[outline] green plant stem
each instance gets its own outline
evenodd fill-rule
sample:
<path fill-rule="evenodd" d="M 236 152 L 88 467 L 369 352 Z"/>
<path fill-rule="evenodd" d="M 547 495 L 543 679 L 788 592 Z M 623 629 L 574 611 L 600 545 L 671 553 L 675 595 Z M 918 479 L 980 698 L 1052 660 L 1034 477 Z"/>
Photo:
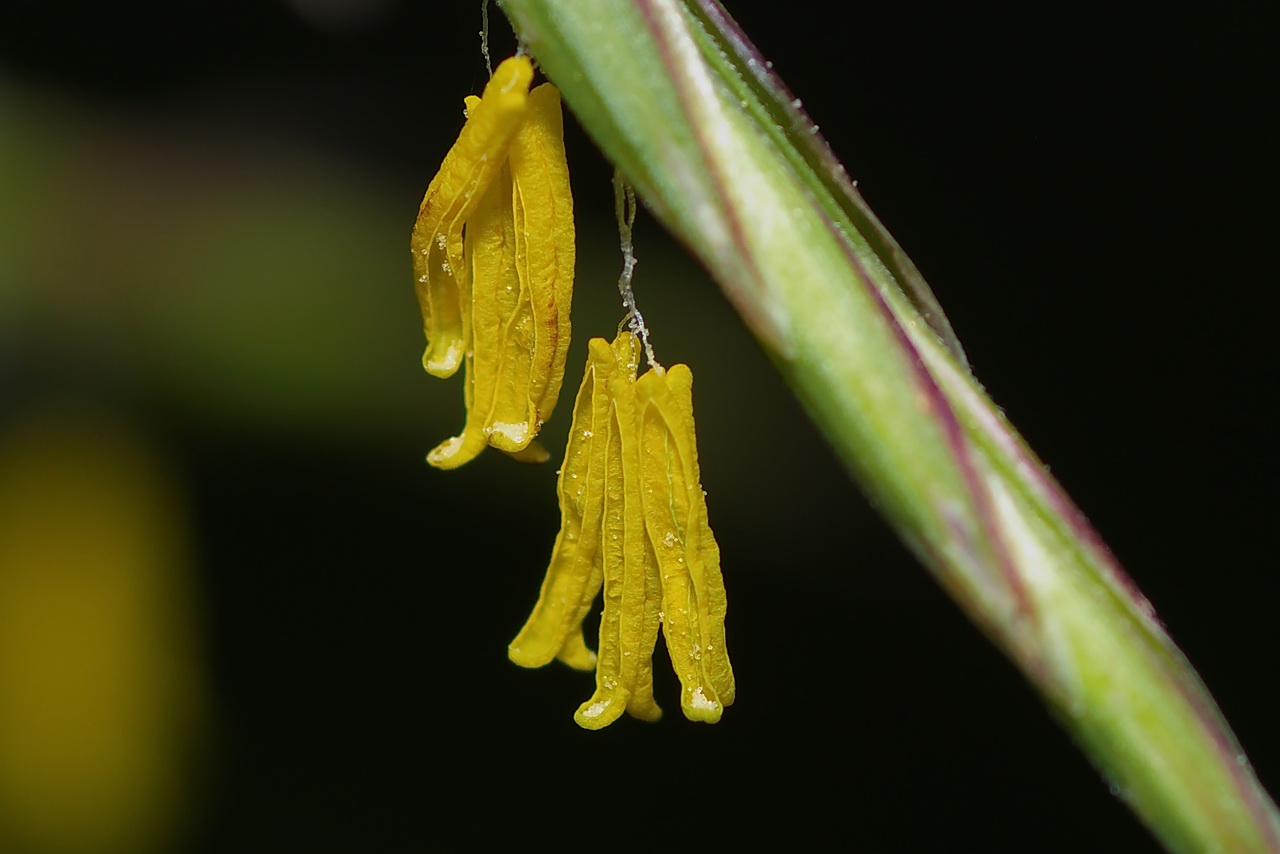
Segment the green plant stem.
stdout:
<path fill-rule="evenodd" d="M 1280 819 L 1204 686 L 1083 517 L 983 392 L 921 276 L 868 209 L 799 107 L 715 0 L 501 0 L 520 37 L 605 154 L 618 165 L 648 206 L 707 266 L 850 470 L 904 540 L 961 607 L 1020 668 L 1121 797 L 1170 850 L 1280 851 Z"/>

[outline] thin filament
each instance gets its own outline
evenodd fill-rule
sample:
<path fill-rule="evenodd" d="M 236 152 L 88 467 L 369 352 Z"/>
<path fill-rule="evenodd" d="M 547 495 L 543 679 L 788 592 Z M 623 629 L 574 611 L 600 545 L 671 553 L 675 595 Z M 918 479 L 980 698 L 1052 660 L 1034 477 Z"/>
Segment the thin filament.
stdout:
<path fill-rule="evenodd" d="M 486 69 L 490 77 L 492 77 L 492 67 L 488 41 L 489 33 L 489 19 L 488 15 L 489 7 L 489 0 L 483 0 L 481 9 L 482 25 L 480 33 L 481 41 L 481 51 L 484 58 Z"/>
<path fill-rule="evenodd" d="M 632 283 L 637 260 L 634 254 L 632 235 L 637 209 L 637 205 L 633 187 L 623 178 L 621 171 L 615 168 L 613 183 L 615 199 L 615 214 L 618 226 L 623 263 L 623 269 L 618 281 L 618 287 L 627 315 L 623 322 L 642 342 L 648 364 L 652 367 L 661 370 L 651 345 L 647 326 L 635 300 Z"/>

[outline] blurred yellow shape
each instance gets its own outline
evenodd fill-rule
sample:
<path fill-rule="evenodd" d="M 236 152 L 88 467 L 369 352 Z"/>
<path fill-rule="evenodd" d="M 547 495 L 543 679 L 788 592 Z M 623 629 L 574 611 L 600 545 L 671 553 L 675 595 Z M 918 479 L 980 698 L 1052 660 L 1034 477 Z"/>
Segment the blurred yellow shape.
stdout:
<path fill-rule="evenodd" d="M 117 423 L 76 410 L 35 413 L 0 429 L 0 852 L 144 852 L 168 849 L 188 804 L 188 763 L 199 707 L 181 523 L 167 474 L 141 439 Z"/>

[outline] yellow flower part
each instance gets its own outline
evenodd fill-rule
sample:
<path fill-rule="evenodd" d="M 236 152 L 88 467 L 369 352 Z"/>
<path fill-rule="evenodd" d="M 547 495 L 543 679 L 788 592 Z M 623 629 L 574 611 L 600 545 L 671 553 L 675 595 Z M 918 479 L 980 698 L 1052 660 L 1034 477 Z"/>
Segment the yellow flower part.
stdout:
<path fill-rule="evenodd" d="M 463 332 L 464 299 L 466 284 L 462 232 L 464 223 L 470 218 L 484 191 L 504 165 L 511 140 L 527 114 L 529 85 L 532 79 L 532 65 L 526 57 L 513 57 L 500 65 L 484 89 L 484 96 L 469 114 L 463 129 L 425 193 L 411 236 L 414 276 L 428 344 L 422 361 L 427 372 L 444 379 L 452 375 L 461 363 L 466 348 Z"/>
<path fill-rule="evenodd" d="M 534 364 L 538 369 L 531 374 L 527 395 L 526 429 L 535 435 L 542 423 L 549 419 L 560 395 L 571 332 L 570 315 L 576 250 L 573 205 L 563 139 L 563 122 L 559 92 L 552 84 L 542 84 L 529 94 L 529 116 L 517 133 L 510 149 L 517 271 L 521 284 L 522 304 L 529 306 L 534 337 Z M 506 437 L 512 444 L 520 445 L 520 428 Z M 498 441 L 495 434 L 495 447 L 511 451 Z M 501 433 L 495 423 L 494 434 Z"/>
<path fill-rule="evenodd" d="M 682 708 L 689 719 L 714 722 L 735 697 L 735 682 L 725 646 L 724 625 L 726 598 L 720 567 L 720 551 L 709 526 L 705 495 L 701 487 L 692 406 L 692 374 L 688 367 L 678 363 L 664 373 L 654 370 L 643 375 L 635 387 L 642 407 L 642 478 L 645 521 L 661 575 L 664 639 L 682 687 Z"/>
<path fill-rule="evenodd" d="M 607 443 L 612 418 L 609 383 L 619 373 L 634 381 L 639 359 L 639 346 L 632 336 L 625 333 L 611 346 L 602 338 L 588 341 L 588 361 L 574 409 L 564 460 L 557 480 L 562 524 L 554 545 L 552 556 L 533 615 L 509 647 L 510 660 L 524 667 L 540 667 L 557 658 L 575 668 L 589 670 L 595 666 L 596 656 L 586 647 L 581 626 L 603 584 L 599 556 L 603 511 L 602 496 L 606 485 Z"/>
<path fill-rule="evenodd" d="M 660 625 L 682 687 L 681 707 L 689 719 L 714 723 L 734 698 L 734 681 L 724 641 L 725 591 L 698 470 L 692 403 L 692 374 L 685 365 L 652 369 L 637 379 L 639 344 L 630 332 L 621 332 L 611 346 L 601 338 L 590 340 L 588 368 L 577 401 L 559 486 L 562 524 L 538 601 L 529 620 L 508 649 L 513 663 L 534 668 L 558 658 L 579 669 L 596 668 L 596 692 L 575 713 L 575 721 L 587 729 L 601 729 L 626 712 L 649 721 L 661 716 L 652 694 L 652 655 Z M 605 594 L 597 656 L 583 642 L 582 624 L 601 586 Z"/>
<path fill-rule="evenodd" d="M 427 460 L 438 468 L 456 468 L 491 445 L 523 461 L 542 462 L 548 454 L 533 440 L 559 399 L 569 339 L 575 244 L 571 194 L 563 144 L 563 124 L 558 90 L 548 83 L 527 91 L 533 70 L 526 57 L 514 57 L 499 65 L 481 98 L 467 98 L 468 121 L 425 196 L 411 241 L 428 346 L 423 363 L 430 374 L 448 376 L 465 364 L 464 392 L 467 414 L 463 432 L 431 450 Z"/>

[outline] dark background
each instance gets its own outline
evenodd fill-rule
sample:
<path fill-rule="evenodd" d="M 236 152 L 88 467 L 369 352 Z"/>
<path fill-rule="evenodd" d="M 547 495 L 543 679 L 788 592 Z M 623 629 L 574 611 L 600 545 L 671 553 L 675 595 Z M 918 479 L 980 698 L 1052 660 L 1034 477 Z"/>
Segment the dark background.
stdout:
<path fill-rule="evenodd" d="M 683 721 L 669 669 L 657 659 L 660 724 L 624 719 L 600 734 L 580 731 L 570 717 L 592 680 L 562 668 L 525 672 L 506 662 L 505 646 L 531 607 L 557 525 L 553 466 L 520 467 L 491 453 L 457 473 L 430 470 L 421 456 L 462 424 L 458 385 L 426 377 L 405 249 L 421 193 L 460 124 L 461 97 L 480 88 L 479 3 L 168 2 L 58 5 L 19 0 L 0 11 L 0 213 L 4 301 L 0 416 L 10 420 L 52 398 L 80 398 L 130 421 L 164 457 L 186 503 L 211 724 L 182 850 L 412 851 L 486 843 L 704 848 L 778 836 L 889 851 L 1155 851 L 1155 846 L 1010 667 L 964 619 L 861 499 L 705 275 L 642 213 L 636 290 L 664 360 L 694 367 L 704 480 L 727 579 L 738 702 L 714 728 Z M 1266 785 L 1280 789 L 1275 606 L 1274 295 L 1276 30 L 1262 3 L 1150 12 L 1101 4 L 1007 12 L 1004 5 L 873 4 L 834 21 L 825 2 L 725 3 L 815 119 L 870 203 L 934 286 L 983 382 L 1099 529 L 1212 690 Z M 588 337 L 613 332 L 618 261 L 606 164 L 575 125 L 567 139 L 580 219 L 574 367 Z M 505 57 L 515 44 L 495 7 L 492 51 Z M 568 393 L 547 442 L 562 442 Z"/>

